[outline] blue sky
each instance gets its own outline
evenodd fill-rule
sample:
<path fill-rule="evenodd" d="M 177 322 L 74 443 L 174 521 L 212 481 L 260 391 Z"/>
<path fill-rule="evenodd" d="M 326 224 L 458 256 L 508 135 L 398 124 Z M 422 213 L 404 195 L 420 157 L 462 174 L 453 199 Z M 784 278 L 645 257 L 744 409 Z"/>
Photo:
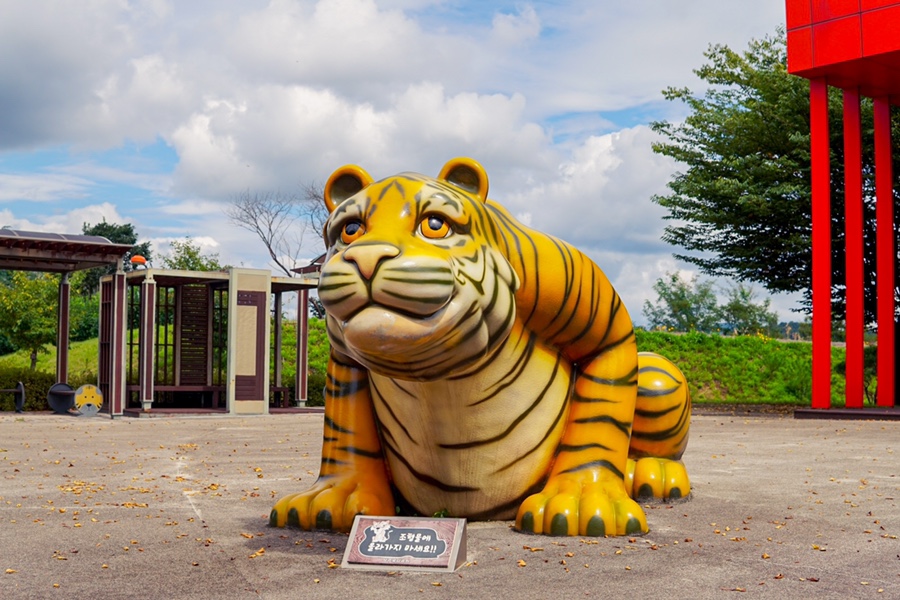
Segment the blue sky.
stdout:
<path fill-rule="evenodd" d="M 229 222 L 224 210 L 244 190 L 296 192 L 302 184 L 322 182 L 343 163 L 358 163 L 377 178 L 409 170 L 435 175 L 447 159 L 463 154 L 481 161 L 491 178 L 491 196 L 530 224 L 579 245 L 607 272 L 637 322 L 654 281 L 670 270 L 693 271 L 672 258 L 673 249 L 660 241 L 664 213 L 649 198 L 661 192 L 678 165 L 651 152 L 651 120 L 681 120 L 685 108 L 663 101 L 661 91 L 670 85 L 702 90 L 692 71 L 703 64 L 703 51 L 712 43 L 743 50 L 751 39 L 771 34 L 785 21 L 783 0 L 635 0 L 631 2 L 596 0 L 512 2 L 416 0 L 291 0 L 93 1 L 87 11 L 81 3 L 43 0 L 0 3 L 0 216 L 0 227 L 77 234 L 84 222 L 128 222 L 163 255 L 171 241 L 189 236 L 227 264 L 269 267 L 264 247 L 248 232 Z M 304 234 L 301 259 L 320 251 L 315 234 Z M 792 298 L 774 298 L 783 319 L 791 317 Z"/>

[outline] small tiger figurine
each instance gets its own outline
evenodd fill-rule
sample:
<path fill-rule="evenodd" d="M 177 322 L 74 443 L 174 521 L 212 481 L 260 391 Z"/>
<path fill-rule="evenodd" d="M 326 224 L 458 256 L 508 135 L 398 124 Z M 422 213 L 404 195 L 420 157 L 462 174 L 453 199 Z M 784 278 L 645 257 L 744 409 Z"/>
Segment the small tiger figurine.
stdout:
<path fill-rule="evenodd" d="M 481 164 L 461 157 L 447 162 L 436 179 L 408 172 L 376 182 L 359 166 L 339 168 L 326 183 L 323 199 L 330 213 L 324 233 L 328 249 L 317 292 L 324 307 L 331 350 L 325 393 L 324 437 L 319 477 L 309 490 L 281 498 L 271 512 L 270 525 L 348 531 L 356 514 L 394 515 L 397 505 L 423 515 L 439 514 L 472 519 L 514 519 L 517 530 L 539 534 L 596 536 L 647 533 L 646 516 L 634 498 L 678 499 L 690 494 L 690 483 L 680 458 L 688 439 L 690 397 L 684 375 L 664 357 L 637 352 L 632 320 L 607 278 L 589 258 L 567 243 L 524 226 L 488 197 L 488 178 Z"/>

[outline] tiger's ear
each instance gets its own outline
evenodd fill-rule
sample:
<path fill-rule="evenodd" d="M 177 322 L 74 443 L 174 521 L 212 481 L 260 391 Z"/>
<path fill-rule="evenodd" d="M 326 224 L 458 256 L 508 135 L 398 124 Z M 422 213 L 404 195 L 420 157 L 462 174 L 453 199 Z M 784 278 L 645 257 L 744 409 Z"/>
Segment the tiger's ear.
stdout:
<path fill-rule="evenodd" d="M 460 157 L 449 160 L 443 167 L 438 178 L 464 190 L 469 193 L 476 196 L 483 202 L 488 198 L 488 177 L 483 167 L 476 161 L 470 158 Z"/>
<path fill-rule="evenodd" d="M 355 165 L 345 165 L 334 172 L 329 178 L 325 185 L 323 196 L 324 202 L 329 212 L 333 212 L 337 205 L 346 199 L 355 194 L 373 182 L 371 176 L 363 169 Z"/>

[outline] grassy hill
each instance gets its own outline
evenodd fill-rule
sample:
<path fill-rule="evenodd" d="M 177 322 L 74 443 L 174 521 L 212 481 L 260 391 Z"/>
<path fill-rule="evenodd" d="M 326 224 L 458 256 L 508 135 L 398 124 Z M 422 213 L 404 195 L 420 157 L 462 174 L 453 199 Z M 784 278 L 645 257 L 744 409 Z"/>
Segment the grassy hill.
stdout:
<path fill-rule="evenodd" d="M 809 405 L 811 401 L 811 344 L 801 342 L 784 342 L 758 336 L 727 337 L 694 333 L 683 334 L 637 331 L 639 350 L 656 352 L 673 360 L 684 372 L 690 384 L 694 402 L 712 404 L 762 404 Z M 56 356 L 54 347 L 49 347 L 48 352 L 39 355 L 37 373 L 29 373 L 30 358 L 27 352 L 18 352 L 0 357 L 0 388 L 14 387 L 16 381 L 29 379 L 33 384 L 25 383 L 30 395 L 33 386 L 37 398 L 46 397 L 46 390 L 53 383 Z M 323 321 L 310 319 L 310 404 L 320 403 L 328 352 L 328 344 Z M 82 383 L 96 383 L 98 340 L 72 343 L 70 351 L 70 382 L 75 388 Z M 294 323 L 286 323 L 284 333 L 283 370 L 285 383 L 291 382 L 294 376 L 293 351 L 295 340 Z M 844 378 L 842 373 L 834 372 L 832 378 L 832 405 L 843 406 Z M 844 361 L 844 348 L 833 348 L 833 365 Z M 0 410 L 11 410 L 13 400 L 5 395 L 0 398 Z"/>

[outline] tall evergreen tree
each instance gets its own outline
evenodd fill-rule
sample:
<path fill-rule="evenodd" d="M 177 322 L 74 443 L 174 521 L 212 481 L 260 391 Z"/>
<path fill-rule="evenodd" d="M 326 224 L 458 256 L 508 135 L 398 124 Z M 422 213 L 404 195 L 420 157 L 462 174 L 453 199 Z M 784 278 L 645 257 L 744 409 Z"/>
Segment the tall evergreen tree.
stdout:
<path fill-rule="evenodd" d="M 684 250 L 674 256 L 698 266 L 705 274 L 761 283 L 769 292 L 804 292 L 808 311 L 811 285 L 811 209 L 809 81 L 787 73 L 785 35 L 781 30 L 774 36 L 752 41 L 742 55 L 723 45 L 711 46 L 705 54 L 708 63 L 694 71 L 710 87 L 699 97 L 687 88 L 668 88 L 663 92 L 665 99 L 685 103 L 691 112 L 682 123 L 654 122 L 651 127 L 665 139 L 652 147 L 655 152 L 676 159 L 682 168 L 668 185 L 671 194 L 654 196 L 653 200 L 669 210 L 663 240 Z M 830 136 L 831 140 L 833 308 L 836 320 L 844 315 L 844 192 L 842 106 L 840 90 L 832 89 L 829 98 Z M 865 253 L 867 322 L 875 321 L 874 153 L 871 101 L 862 102 L 864 128 L 862 142 L 866 232 Z M 893 116 L 894 174 L 899 174 L 900 117 Z M 895 184 L 895 206 L 899 187 Z"/>

